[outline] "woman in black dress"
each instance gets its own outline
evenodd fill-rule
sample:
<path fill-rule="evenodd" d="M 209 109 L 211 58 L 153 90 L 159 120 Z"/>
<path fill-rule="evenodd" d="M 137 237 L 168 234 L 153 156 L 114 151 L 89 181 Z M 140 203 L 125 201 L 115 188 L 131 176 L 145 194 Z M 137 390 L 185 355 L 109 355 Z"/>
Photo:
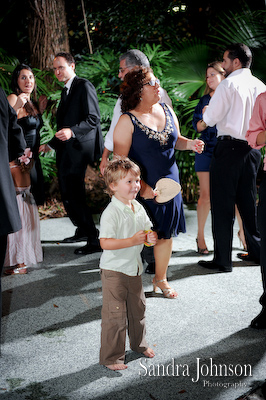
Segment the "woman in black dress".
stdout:
<path fill-rule="evenodd" d="M 28 149 L 29 147 L 33 154 L 34 164 L 31 170 L 31 190 L 37 205 L 42 205 L 44 202 L 44 180 L 38 153 L 40 142 L 40 130 L 43 124 L 41 113 L 39 107 L 44 109 L 43 103 L 38 106 L 36 100 L 36 87 L 35 78 L 32 70 L 27 64 L 19 64 L 12 73 L 11 86 L 13 93 L 8 96 L 8 100 L 10 104 L 15 110 L 17 113 L 18 123 L 22 128 Z"/>
<path fill-rule="evenodd" d="M 40 129 L 43 124 L 39 109 L 36 102 L 32 102 L 31 97 L 32 93 L 36 93 L 35 79 L 32 71 L 30 67 L 24 64 L 20 64 L 15 69 L 12 76 L 11 85 L 13 92 L 7 99 L 17 114 L 17 122 L 21 126 L 22 130 L 30 156 L 33 160 L 30 171 L 21 170 L 17 162 L 10 164 L 11 171 L 17 195 L 17 201 L 22 225 L 22 229 L 18 232 L 8 235 L 6 256 L 4 266 L 9 268 L 4 271 L 6 275 L 22 274 L 26 274 L 30 265 L 35 265 L 43 260 L 40 236 L 40 228 L 38 210 L 36 205 L 44 204 L 44 180 L 38 153 L 40 142 Z"/>

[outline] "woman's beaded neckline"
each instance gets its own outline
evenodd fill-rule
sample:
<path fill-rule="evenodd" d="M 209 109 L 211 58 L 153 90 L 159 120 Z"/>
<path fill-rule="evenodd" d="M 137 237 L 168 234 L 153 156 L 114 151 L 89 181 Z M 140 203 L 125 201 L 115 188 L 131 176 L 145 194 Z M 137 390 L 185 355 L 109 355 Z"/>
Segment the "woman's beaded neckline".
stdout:
<path fill-rule="evenodd" d="M 138 119 L 136 116 L 129 112 L 126 114 L 129 114 L 135 123 L 141 130 L 145 132 L 149 139 L 153 139 L 159 141 L 160 145 L 167 145 L 170 134 L 173 133 L 174 129 L 173 124 L 172 126 L 170 112 L 166 104 L 161 104 L 164 110 L 166 117 L 166 121 L 165 128 L 160 132 L 157 131 L 152 129 L 145 125 L 140 121 Z"/>

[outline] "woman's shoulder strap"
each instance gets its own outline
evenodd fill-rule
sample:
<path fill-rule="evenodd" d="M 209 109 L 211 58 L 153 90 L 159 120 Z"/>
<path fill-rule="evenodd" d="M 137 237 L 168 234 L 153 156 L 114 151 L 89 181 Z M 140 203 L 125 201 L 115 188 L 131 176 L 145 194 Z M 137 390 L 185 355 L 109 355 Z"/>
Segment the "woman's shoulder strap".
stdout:
<path fill-rule="evenodd" d="M 130 118 L 133 124 L 134 121 L 136 121 L 136 118 L 131 112 L 127 111 L 129 112 L 125 112 L 121 115 L 128 115 Z"/>

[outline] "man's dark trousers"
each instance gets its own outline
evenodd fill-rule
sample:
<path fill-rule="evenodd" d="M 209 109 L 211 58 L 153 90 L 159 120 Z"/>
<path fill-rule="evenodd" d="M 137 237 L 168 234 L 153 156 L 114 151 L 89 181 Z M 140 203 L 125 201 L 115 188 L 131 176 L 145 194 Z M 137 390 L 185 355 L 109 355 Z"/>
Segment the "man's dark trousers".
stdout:
<path fill-rule="evenodd" d="M 257 226 L 256 187 L 256 178 L 261 158 L 260 151 L 253 149 L 244 141 L 235 139 L 221 140 L 218 139 L 217 145 L 214 150 L 210 170 L 210 192 L 211 202 L 212 224 L 214 243 L 214 262 L 222 266 L 232 266 L 232 248 L 233 228 L 235 213 L 235 205 L 237 205 L 242 219 L 247 245 L 247 249 L 251 258 L 255 260 L 259 260 L 260 254 L 260 237 Z"/>

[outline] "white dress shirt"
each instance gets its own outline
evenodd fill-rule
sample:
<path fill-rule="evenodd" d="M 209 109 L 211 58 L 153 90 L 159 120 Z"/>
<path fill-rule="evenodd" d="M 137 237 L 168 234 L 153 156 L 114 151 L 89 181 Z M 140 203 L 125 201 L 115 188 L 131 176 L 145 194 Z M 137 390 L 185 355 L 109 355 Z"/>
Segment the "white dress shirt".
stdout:
<path fill-rule="evenodd" d="M 208 126 L 212 126 L 216 125 L 217 129 L 217 136 L 228 135 L 237 139 L 246 140 L 245 136 L 249 126 L 249 121 L 251 117 L 255 101 L 258 95 L 266 90 L 266 87 L 264 83 L 252 75 L 250 69 L 246 68 L 242 68 L 234 71 L 225 79 L 217 87 L 214 94 L 211 99 L 209 105 L 203 115 L 203 120 Z"/>
<path fill-rule="evenodd" d="M 76 75 L 75 73 L 72 78 L 70 78 L 64 86 L 64 88 L 67 88 L 67 93 L 66 93 L 68 96 L 70 88 L 74 79 Z"/>
<path fill-rule="evenodd" d="M 109 130 L 106 135 L 105 137 L 105 141 L 104 146 L 105 148 L 112 152 L 113 150 L 113 135 L 115 127 L 119 119 L 122 114 L 121 105 L 121 98 L 119 97 L 114 108 L 113 115 L 113 116 Z M 160 103 L 166 103 L 166 104 L 171 106 L 172 108 L 172 102 L 167 93 L 166 90 L 160 87 L 160 97 L 161 95 Z"/>
<path fill-rule="evenodd" d="M 67 88 L 66 95 L 70 94 L 69 93 L 70 88 L 74 79 L 76 75 L 75 73 L 72 78 L 70 78 L 64 86 L 64 88 Z M 75 135 L 73 131 L 71 129 L 72 135 L 72 137 L 75 138 Z"/>

